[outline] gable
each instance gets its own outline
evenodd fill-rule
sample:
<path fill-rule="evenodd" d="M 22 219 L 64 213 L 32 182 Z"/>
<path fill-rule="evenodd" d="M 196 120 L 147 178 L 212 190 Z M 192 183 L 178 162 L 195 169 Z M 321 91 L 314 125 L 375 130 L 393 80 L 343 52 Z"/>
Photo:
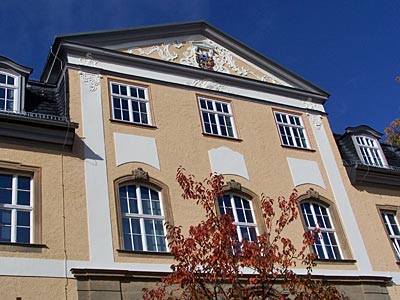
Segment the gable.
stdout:
<path fill-rule="evenodd" d="M 126 59 L 132 62 L 137 60 L 144 64 L 147 60 L 150 65 L 167 68 L 169 63 L 172 71 L 187 71 L 191 73 L 197 69 L 204 79 L 204 70 L 210 71 L 210 79 L 218 77 L 227 80 L 241 80 L 248 79 L 253 80 L 241 84 L 252 84 L 284 93 L 288 92 L 300 94 L 305 93 L 312 97 L 315 101 L 324 103 L 329 96 L 328 93 L 287 69 L 257 52 L 206 23 L 202 22 L 184 23 L 119 30 L 93 32 L 60 36 L 55 38 L 52 48 L 60 52 L 60 48 L 89 53 L 98 53 L 109 58 Z M 41 79 L 56 82 L 62 67 L 58 61 L 50 54 L 41 78 Z M 183 66 L 191 67 L 183 70 Z M 150 63 L 149 58 L 155 61 Z"/>
<path fill-rule="evenodd" d="M 147 42 L 126 44 L 119 48 L 113 50 L 170 62 L 208 70 L 247 78 L 284 86 L 292 87 L 291 85 L 273 74 L 231 51 L 212 40 L 200 35 L 195 36 L 191 36 Z"/>

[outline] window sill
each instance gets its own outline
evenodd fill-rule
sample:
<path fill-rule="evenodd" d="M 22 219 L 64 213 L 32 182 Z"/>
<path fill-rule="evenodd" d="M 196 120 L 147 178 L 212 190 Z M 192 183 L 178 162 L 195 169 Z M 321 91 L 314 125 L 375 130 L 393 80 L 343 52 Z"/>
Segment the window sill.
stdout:
<path fill-rule="evenodd" d="M 282 148 L 291 149 L 303 151 L 310 152 L 316 152 L 316 150 L 309 148 L 304 148 L 293 146 L 285 145 L 281 144 L 281 146 Z"/>
<path fill-rule="evenodd" d="M 351 259 L 317 259 L 314 261 L 318 264 L 316 265 L 323 264 L 334 264 L 347 265 L 351 265 L 356 263 L 358 261 Z"/>
<path fill-rule="evenodd" d="M 136 126 L 146 128 L 153 129 L 157 129 L 157 126 L 153 125 L 137 123 L 124 121 L 120 120 L 110 119 L 109 118 L 110 122 L 115 123 L 126 125 L 132 126 Z"/>
<path fill-rule="evenodd" d="M 135 251 L 129 250 L 117 249 L 118 254 L 123 257 L 144 257 L 142 256 L 151 257 L 173 257 L 173 255 L 169 252 L 163 252 L 143 251 Z"/>
<path fill-rule="evenodd" d="M 242 142 L 242 139 L 237 138 L 235 137 L 231 137 L 219 135 L 216 135 L 203 132 L 202 134 L 205 136 L 209 137 L 225 139 L 233 141 Z"/>
<path fill-rule="evenodd" d="M 47 248 L 47 246 L 43 244 L 30 244 L 18 243 L 4 242 L 0 242 L 0 251 L 18 252 L 41 253 L 44 248 Z"/>

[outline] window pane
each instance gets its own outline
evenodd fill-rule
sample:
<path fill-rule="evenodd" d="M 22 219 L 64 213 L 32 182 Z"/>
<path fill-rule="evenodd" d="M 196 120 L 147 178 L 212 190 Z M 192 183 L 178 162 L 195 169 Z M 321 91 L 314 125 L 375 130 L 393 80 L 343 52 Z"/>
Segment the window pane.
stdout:
<path fill-rule="evenodd" d="M 143 251 L 143 248 L 142 239 L 140 235 L 134 235 L 133 238 L 134 250 L 137 251 Z"/>
<path fill-rule="evenodd" d="M 125 234 L 123 235 L 124 243 L 124 249 L 127 250 L 133 250 L 132 243 L 132 236 L 129 234 Z"/>
<path fill-rule="evenodd" d="M 133 97 L 137 98 L 137 88 L 131 87 L 130 90 L 132 98 Z"/>
<path fill-rule="evenodd" d="M 146 235 L 147 249 L 149 251 L 157 251 L 156 244 L 156 238 L 157 237 L 153 236 Z"/>
<path fill-rule="evenodd" d="M 6 189 L 0 188 L 0 203 L 3 204 L 11 204 L 12 202 L 12 190 L 10 189 Z"/>
<path fill-rule="evenodd" d="M 145 220 L 145 230 L 146 234 L 149 234 L 154 235 L 155 233 L 154 234 L 153 221 L 151 220 Z"/>
<path fill-rule="evenodd" d="M 164 236 L 164 232 L 163 223 L 162 221 L 155 221 L 155 234 L 158 235 Z"/>
<path fill-rule="evenodd" d="M 10 242 L 11 240 L 11 227 L 0 226 L 0 242 Z"/>
<path fill-rule="evenodd" d="M 11 175 L 7 175 L 1 174 L 0 177 L 0 188 L 10 188 L 11 190 L 12 186 L 12 182 L 13 176 Z"/>
<path fill-rule="evenodd" d="M 11 210 L 7 210 L 1 209 L 0 212 L 0 225 L 11 225 Z"/>
<path fill-rule="evenodd" d="M 18 191 L 17 196 L 17 204 L 21 205 L 25 205 L 29 206 L 30 204 L 30 192 L 28 191 Z"/>
<path fill-rule="evenodd" d="M 31 179 L 30 177 L 18 176 L 18 189 L 21 190 L 30 190 L 30 183 Z"/>
<path fill-rule="evenodd" d="M 141 234 L 140 221 L 139 219 L 133 218 L 129 221 L 131 221 L 132 233 L 137 234 Z"/>
<path fill-rule="evenodd" d="M 22 227 L 17 227 L 17 233 L 16 242 L 21 243 L 30 243 L 30 228 Z"/>
<path fill-rule="evenodd" d="M 126 86 L 122 86 L 121 84 L 120 89 L 121 96 L 122 95 L 127 95 L 127 90 Z"/>
<path fill-rule="evenodd" d="M 145 99 L 145 91 L 142 89 L 138 89 L 138 94 L 139 98 L 144 99 Z"/>
<path fill-rule="evenodd" d="M 164 237 L 156 237 L 157 245 L 159 253 L 160 252 L 165 252 L 167 251 L 165 239 Z"/>
<path fill-rule="evenodd" d="M 30 227 L 30 212 L 24 211 L 17 211 L 17 226 L 25 226 Z"/>

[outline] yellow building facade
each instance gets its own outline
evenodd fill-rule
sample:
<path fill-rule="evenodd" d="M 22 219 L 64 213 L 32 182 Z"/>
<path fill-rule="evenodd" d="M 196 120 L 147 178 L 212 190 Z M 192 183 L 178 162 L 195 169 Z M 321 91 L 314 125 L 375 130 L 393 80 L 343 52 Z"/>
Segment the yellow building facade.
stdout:
<path fill-rule="evenodd" d="M 328 122 L 324 105 L 329 96 L 326 92 L 207 24 L 199 22 L 136 29 L 61 36 L 55 39 L 40 81 L 29 82 L 30 69 L 4 58 L 0 58 L 0 153 L 0 230 L 0 278 L 5 299 L 91 299 L 141 299 L 141 288 L 153 285 L 155 280 L 168 273 L 173 260 L 168 251 L 164 223 L 169 221 L 186 229 L 202 220 L 202 211 L 193 203 L 181 199 L 181 191 L 175 179 L 177 167 L 183 166 L 200 180 L 212 173 L 223 174 L 226 182 L 233 180 L 224 205 L 232 205 L 241 238 L 252 239 L 262 228 L 257 195 L 264 193 L 271 197 L 288 196 L 294 187 L 298 190 L 301 216 L 287 232 L 295 242 L 300 243 L 304 232 L 317 226 L 321 227 L 321 240 L 313 249 L 320 257 L 313 275 L 336 285 L 353 299 L 397 299 L 400 276 L 396 256 L 379 211 L 397 211 L 400 191 L 378 183 L 375 191 L 365 190 L 352 182 L 350 168 L 345 166 Z M 251 217 L 240 217 L 240 211 L 246 211 Z"/>

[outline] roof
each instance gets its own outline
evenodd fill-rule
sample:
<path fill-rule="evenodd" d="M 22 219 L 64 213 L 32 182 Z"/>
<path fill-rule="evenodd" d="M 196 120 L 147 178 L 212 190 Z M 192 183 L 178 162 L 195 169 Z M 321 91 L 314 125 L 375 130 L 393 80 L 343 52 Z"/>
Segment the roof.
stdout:
<path fill-rule="evenodd" d="M 177 39 L 184 36 L 188 37 L 197 36 L 202 36 L 214 42 L 235 54 L 237 56 L 264 70 L 288 83 L 291 87 L 284 87 L 288 90 L 301 90 L 313 93 L 321 98 L 323 103 L 329 96 L 328 93 L 270 59 L 266 57 L 212 26 L 204 22 L 197 22 L 183 23 L 127 29 L 117 30 L 82 33 L 57 36 L 54 41 L 43 72 L 41 77 L 41 81 L 46 82 L 55 83 L 59 77 L 62 67 L 59 61 L 59 57 L 56 58 L 52 53 L 57 53 L 57 56 L 62 56 L 65 51 L 77 51 L 81 50 L 82 53 L 97 53 L 103 57 L 106 57 L 128 61 L 139 59 L 137 54 L 122 53 L 116 49 L 117 45 L 123 45 L 135 43 L 145 43 L 152 41 Z M 166 62 L 159 62 L 157 66 L 163 65 L 171 69 L 178 68 L 177 64 L 173 64 Z M 149 58 L 146 62 L 143 58 L 140 62 L 144 63 L 148 63 L 148 68 L 152 67 Z M 194 67 L 185 66 L 179 70 L 186 69 L 188 71 Z M 210 76 L 217 75 L 216 72 L 208 72 Z M 230 77 L 226 73 L 219 76 Z M 274 84 L 264 83 L 264 86 Z"/>

